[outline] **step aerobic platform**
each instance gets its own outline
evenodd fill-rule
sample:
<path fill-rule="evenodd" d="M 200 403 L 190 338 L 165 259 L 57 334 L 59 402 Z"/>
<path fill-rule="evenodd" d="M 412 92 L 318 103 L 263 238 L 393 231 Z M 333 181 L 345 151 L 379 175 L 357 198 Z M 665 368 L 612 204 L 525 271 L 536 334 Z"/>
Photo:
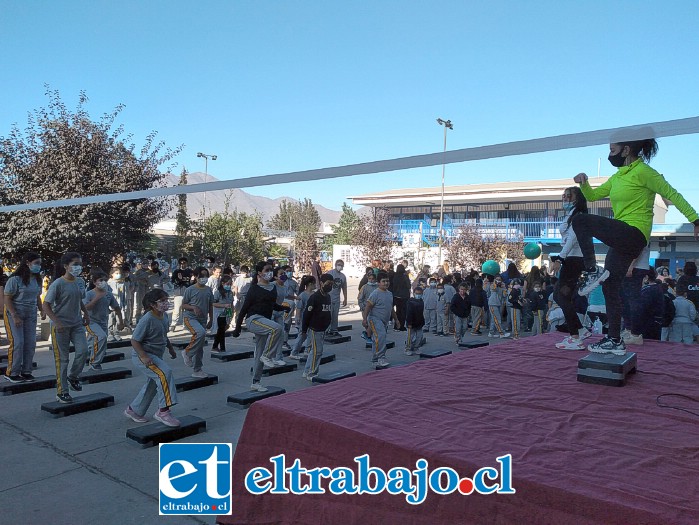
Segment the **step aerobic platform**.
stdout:
<path fill-rule="evenodd" d="M 264 366 L 262 374 L 264 376 L 269 376 L 281 374 L 291 372 L 298 369 L 296 368 L 298 367 L 297 363 L 287 363 L 282 366 L 276 366 L 271 368 Z"/>
<path fill-rule="evenodd" d="M 242 392 L 230 395 L 226 398 L 229 404 L 237 404 L 248 408 L 253 402 L 286 393 L 286 389 L 278 387 L 266 385 L 268 392 L 248 391 Z"/>
<path fill-rule="evenodd" d="M 130 339 L 122 339 L 121 341 L 117 341 L 107 342 L 107 349 L 126 348 L 131 347 L 131 343 Z"/>
<path fill-rule="evenodd" d="M 105 363 L 120 361 L 125 359 L 125 353 L 123 352 L 117 352 L 119 351 L 113 352 L 107 351 L 104 358 L 102 362 Z"/>
<path fill-rule="evenodd" d="M 352 330 L 352 326 L 350 325 L 341 325 L 337 327 L 337 331 L 342 332 L 344 331 L 348 331 Z"/>
<path fill-rule="evenodd" d="M 254 356 L 254 350 L 243 350 L 245 351 L 221 352 L 211 352 L 211 358 L 224 362 L 227 362 L 251 358 Z"/>
<path fill-rule="evenodd" d="M 125 436 L 139 444 L 144 448 L 174 441 L 206 431 L 206 420 L 190 415 L 179 417 L 175 414 L 181 422 L 181 426 L 177 427 L 170 427 L 157 421 L 128 429 Z"/>
<path fill-rule="evenodd" d="M 112 368 L 114 369 L 90 370 L 84 372 L 79 376 L 79 380 L 83 383 L 90 384 L 118 380 L 133 376 L 132 375 L 132 370 L 124 368 Z"/>
<path fill-rule="evenodd" d="M 393 341 L 388 341 L 386 344 L 386 348 L 389 349 L 391 349 L 395 347 L 395 342 Z M 373 347 L 373 344 L 368 342 L 365 343 L 365 348 L 370 349 Z"/>
<path fill-rule="evenodd" d="M 332 373 L 324 374 L 320 374 L 312 378 L 312 382 L 317 383 L 324 384 L 332 382 L 351 377 L 356 377 L 356 372 L 347 372 L 337 371 Z"/>
<path fill-rule="evenodd" d="M 326 336 L 324 339 L 324 343 L 327 344 L 338 344 L 351 341 L 351 336 L 343 336 L 339 335 L 341 336 Z"/>
<path fill-rule="evenodd" d="M 441 357 L 452 354 L 452 350 L 438 349 L 431 350 L 424 350 L 419 353 L 419 357 L 422 358 L 428 359 Z"/>
<path fill-rule="evenodd" d="M 36 377 L 34 381 L 18 383 L 12 383 L 3 379 L 0 379 L 0 393 L 3 395 L 11 395 L 48 389 L 56 388 L 56 376 L 39 376 L 41 377 Z"/>
<path fill-rule="evenodd" d="M 61 403 L 57 401 L 48 403 L 43 403 L 40 409 L 56 417 L 67 416 L 108 407 L 114 404 L 114 396 L 102 392 L 83 396 L 75 396 L 72 403 Z"/>
<path fill-rule="evenodd" d="M 181 392 L 210 386 L 218 383 L 218 376 L 214 375 L 208 375 L 207 377 L 201 378 L 197 378 L 189 376 L 185 377 L 176 378 L 175 383 L 177 392 Z"/>
<path fill-rule="evenodd" d="M 472 349 L 477 348 L 489 346 L 489 342 L 485 341 L 481 342 L 463 342 L 458 344 L 459 347 Z"/>
<path fill-rule="evenodd" d="M 577 381 L 586 383 L 620 387 L 626 384 L 629 375 L 635 372 L 637 368 L 637 357 L 635 352 L 628 352 L 622 356 L 618 356 L 611 354 L 598 354 L 592 353 L 578 360 Z"/>
<path fill-rule="evenodd" d="M 323 354 L 320 359 L 320 365 L 326 364 L 331 362 L 335 360 L 337 356 L 333 353 L 329 353 L 327 354 Z M 300 362 L 306 362 L 308 358 L 309 357 L 301 357 Z"/>

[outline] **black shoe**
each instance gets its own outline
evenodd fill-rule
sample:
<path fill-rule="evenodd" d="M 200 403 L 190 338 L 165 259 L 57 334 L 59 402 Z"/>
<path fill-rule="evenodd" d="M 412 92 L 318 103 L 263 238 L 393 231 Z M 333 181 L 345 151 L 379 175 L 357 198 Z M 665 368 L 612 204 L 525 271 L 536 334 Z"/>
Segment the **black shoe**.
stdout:
<path fill-rule="evenodd" d="M 68 404 L 73 402 L 73 399 L 68 392 L 65 393 L 61 394 L 57 394 L 56 398 L 59 403 L 61 403 Z"/>
<path fill-rule="evenodd" d="M 19 375 L 4 375 L 5 379 L 13 383 L 22 383 L 26 380 Z"/>
<path fill-rule="evenodd" d="M 30 381 L 34 381 L 35 379 L 35 377 L 30 373 L 23 373 L 21 374 L 20 374 L 23 379 L 28 382 Z"/>
<path fill-rule="evenodd" d="M 79 380 L 78 379 L 74 379 L 68 378 L 68 382 L 70 386 L 71 389 L 75 391 L 82 391 L 82 386 Z"/>

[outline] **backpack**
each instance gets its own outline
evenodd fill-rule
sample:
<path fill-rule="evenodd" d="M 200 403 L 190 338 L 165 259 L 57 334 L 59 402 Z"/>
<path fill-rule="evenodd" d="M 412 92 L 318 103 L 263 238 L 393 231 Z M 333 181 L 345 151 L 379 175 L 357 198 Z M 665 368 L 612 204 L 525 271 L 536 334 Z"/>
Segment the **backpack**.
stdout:
<path fill-rule="evenodd" d="M 674 303 L 674 299 L 672 295 L 667 292 L 663 294 L 663 300 L 664 304 L 662 322 L 662 327 L 669 327 L 674 319 L 676 311 Z"/>

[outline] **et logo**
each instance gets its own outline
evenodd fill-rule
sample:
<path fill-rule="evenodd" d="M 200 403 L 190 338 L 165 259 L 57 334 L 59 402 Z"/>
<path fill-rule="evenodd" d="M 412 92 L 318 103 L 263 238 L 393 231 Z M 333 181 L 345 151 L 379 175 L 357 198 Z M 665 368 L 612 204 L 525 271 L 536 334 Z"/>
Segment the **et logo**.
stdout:
<path fill-rule="evenodd" d="M 183 444 L 168 443 L 159 445 L 159 515 L 230 515 L 232 510 L 232 490 L 231 483 L 232 447 L 231 443 L 187 443 Z"/>

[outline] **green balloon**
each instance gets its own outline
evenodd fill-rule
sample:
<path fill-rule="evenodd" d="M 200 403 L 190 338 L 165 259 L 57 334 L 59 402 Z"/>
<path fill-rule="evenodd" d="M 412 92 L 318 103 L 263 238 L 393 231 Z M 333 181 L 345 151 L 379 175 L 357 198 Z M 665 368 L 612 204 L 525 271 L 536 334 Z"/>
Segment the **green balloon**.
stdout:
<path fill-rule="evenodd" d="M 482 272 L 488 275 L 495 276 L 500 273 L 500 264 L 493 260 L 489 260 L 484 262 L 482 266 Z"/>
<path fill-rule="evenodd" d="M 525 246 L 523 250 L 524 256 L 528 259 L 535 259 L 539 257 L 541 253 L 541 249 L 539 245 L 535 243 L 530 243 Z"/>

